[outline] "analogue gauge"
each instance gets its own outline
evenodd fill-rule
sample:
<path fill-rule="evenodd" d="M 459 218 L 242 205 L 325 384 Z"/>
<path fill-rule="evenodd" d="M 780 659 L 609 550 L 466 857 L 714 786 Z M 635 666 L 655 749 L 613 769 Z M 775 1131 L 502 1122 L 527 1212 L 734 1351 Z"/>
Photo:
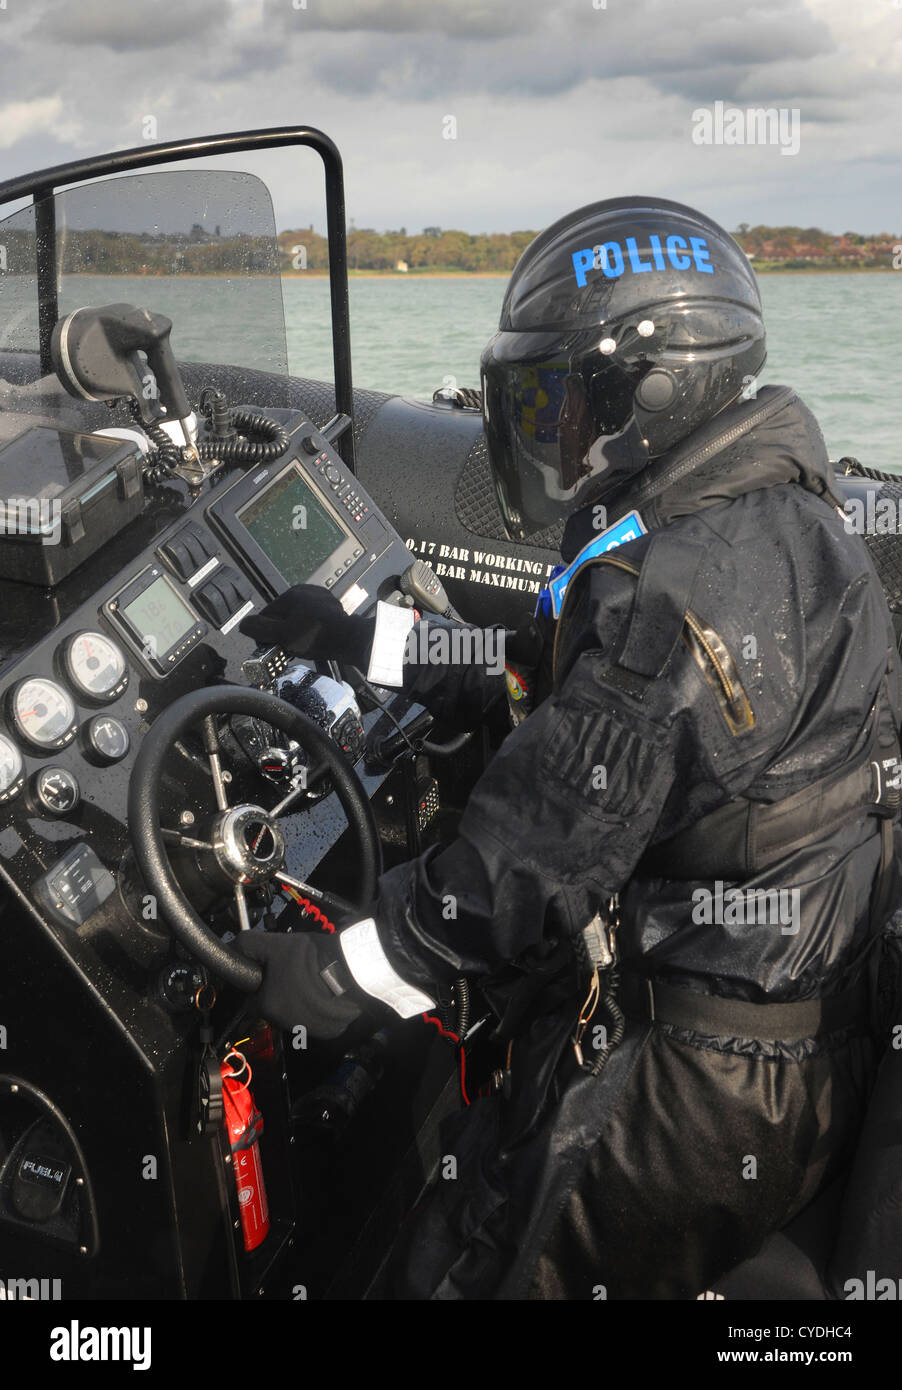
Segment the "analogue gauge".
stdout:
<path fill-rule="evenodd" d="M 91 761 L 101 764 L 112 764 L 122 759 L 129 751 L 130 741 L 127 729 L 119 719 L 107 714 L 99 714 L 90 719 L 83 731 L 83 735 L 86 753 Z"/>
<path fill-rule="evenodd" d="M 72 699 L 57 682 L 43 677 L 29 677 L 14 686 L 9 697 L 9 714 L 15 730 L 30 744 L 41 750 L 59 749 L 69 743 L 76 734 L 76 712 Z"/>
<path fill-rule="evenodd" d="M 77 692 L 89 700 L 103 702 L 115 699 L 124 691 L 128 682 L 128 674 L 124 654 L 114 641 L 98 631 L 86 631 L 78 634 L 67 643 L 62 654 L 62 668 Z"/>
<path fill-rule="evenodd" d="M 10 739 L 0 734 L 0 803 L 9 800 L 22 788 L 24 778 L 23 767 L 23 761 L 19 751 Z"/>
<path fill-rule="evenodd" d="M 67 769 L 59 767 L 44 767 L 36 774 L 33 781 L 33 791 L 34 799 L 39 810 L 50 815 L 59 816 L 65 815 L 76 807 L 80 799 L 80 792 L 77 780 Z"/>

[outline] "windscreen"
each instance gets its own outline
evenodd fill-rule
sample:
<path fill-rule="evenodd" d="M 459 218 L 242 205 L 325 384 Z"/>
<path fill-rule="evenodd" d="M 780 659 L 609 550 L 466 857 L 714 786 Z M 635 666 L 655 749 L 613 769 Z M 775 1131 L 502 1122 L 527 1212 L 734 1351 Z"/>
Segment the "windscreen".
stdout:
<path fill-rule="evenodd" d="M 97 428 L 98 409 L 64 396 L 54 379 L 41 378 L 39 358 L 39 291 L 56 293 L 57 318 L 83 307 L 126 302 L 167 316 L 173 323 L 171 342 L 176 359 L 183 364 L 222 364 L 238 369 L 227 376 L 232 404 L 239 404 L 261 389 L 242 391 L 242 370 L 261 371 L 287 382 L 287 357 L 277 237 L 270 191 L 260 179 L 244 173 L 190 169 L 118 177 L 61 192 L 51 201 L 55 232 L 47 234 L 48 220 L 38 222 L 33 204 L 0 222 L 0 410 L 43 416 L 80 414 L 82 423 Z M 187 365 L 184 372 L 189 397 L 195 405 L 204 373 Z M 270 394 L 271 405 L 284 404 L 277 389 Z M 38 256 L 48 269 L 39 276 Z"/>

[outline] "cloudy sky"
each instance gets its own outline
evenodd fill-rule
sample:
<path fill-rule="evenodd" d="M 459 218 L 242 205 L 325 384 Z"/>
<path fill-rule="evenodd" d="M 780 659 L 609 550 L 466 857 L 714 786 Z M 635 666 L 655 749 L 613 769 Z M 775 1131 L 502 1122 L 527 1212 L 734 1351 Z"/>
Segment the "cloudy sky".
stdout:
<path fill-rule="evenodd" d="M 344 155 L 349 216 L 361 227 L 421 229 L 425 225 L 457 226 L 475 232 L 539 228 L 576 206 L 616 194 L 655 193 L 697 205 L 732 229 L 742 220 L 902 234 L 902 0 L 509 0 L 0 0 L 0 178 L 92 153 L 142 144 L 149 133 L 161 141 L 260 126 L 309 123 L 332 135 Z M 732 108 L 772 107 L 798 111 L 799 152 L 783 155 L 780 145 L 698 144 L 699 113 L 719 101 Z M 245 162 L 277 188 L 278 226 L 324 225 L 321 178 L 314 155 L 291 152 Z"/>

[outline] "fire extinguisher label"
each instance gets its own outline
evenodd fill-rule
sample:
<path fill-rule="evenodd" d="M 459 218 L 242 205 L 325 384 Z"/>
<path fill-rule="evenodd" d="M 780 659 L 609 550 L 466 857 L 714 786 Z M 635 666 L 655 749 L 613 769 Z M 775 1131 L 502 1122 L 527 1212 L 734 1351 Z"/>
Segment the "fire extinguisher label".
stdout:
<path fill-rule="evenodd" d="M 244 1070 L 235 1074 L 224 1061 L 222 1065 L 224 1116 L 232 1155 L 245 1251 L 253 1251 L 265 1240 L 270 1228 L 269 1213 L 258 1137 L 263 1133 L 263 1118 L 254 1103 L 249 1084 L 251 1074 L 246 1062 Z"/>

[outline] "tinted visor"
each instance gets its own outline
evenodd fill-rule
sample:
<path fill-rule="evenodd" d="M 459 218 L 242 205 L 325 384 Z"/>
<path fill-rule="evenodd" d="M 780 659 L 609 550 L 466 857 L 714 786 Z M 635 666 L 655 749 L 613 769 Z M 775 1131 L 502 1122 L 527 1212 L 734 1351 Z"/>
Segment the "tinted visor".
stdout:
<path fill-rule="evenodd" d="M 633 395 L 646 367 L 626 368 L 604 359 L 598 348 L 599 334 L 596 330 L 588 341 L 584 333 L 568 345 L 559 334 L 499 332 L 487 345 L 481 361 L 485 430 L 499 503 L 510 535 L 517 539 L 557 523 L 574 510 L 644 466 L 648 459 L 633 419 Z"/>

